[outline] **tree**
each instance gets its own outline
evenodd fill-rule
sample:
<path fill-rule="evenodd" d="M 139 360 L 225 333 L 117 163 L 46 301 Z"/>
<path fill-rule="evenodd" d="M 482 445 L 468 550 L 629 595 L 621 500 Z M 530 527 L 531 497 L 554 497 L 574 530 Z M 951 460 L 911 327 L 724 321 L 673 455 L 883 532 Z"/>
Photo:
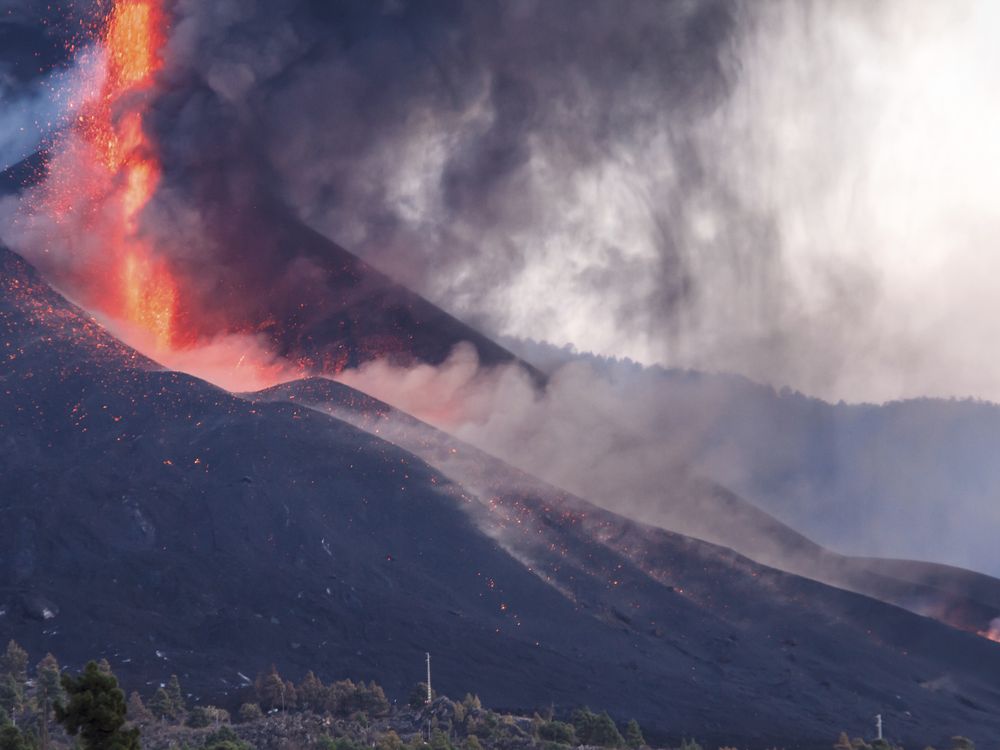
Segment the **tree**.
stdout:
<path fill-rule="evenodd" d="M 227 710 L 216 706 L 206 705 L 208 706 L 195 706 L 188 715 L 187 725 L 193 728 L 202 728 L 210 726 L 220 727 L 221 725 L 230 723 L 230 715 Z"/>
<path fill-rule="evenodd" d="M 125 729 L 126 715 L 126 704 L 124 692 L 119 688 L 117 680 L 112 674 L 102 674 L 96 662 L 90 661 L 79 676 L 63 675 L 61 682 L 68 699 L 67 703 L 59 702 L 55 704 L 55 716 L 70 736 L 81 738 L 84 750 L 140 750 L 138 728 Z"/>
<path fill-rule="evenodd" d="M 646 744 L 643 734 L 639 725 L 635 719 L 631 719 L 626 726 L 626 730 L 624 736 L 625 744 L 630 748 L 636 749 L 641 747 Z"/>
<path fill-rule="evenodd" d="M 128 698 L 127 709 L 127 716 L 130 721 L 134 723 L 143 723 L 151 721 L 154 718 L 152 713 L 145 705 L 140 695 L 137 691 L 133 691 Z"/>
<path fill-rule="evenodd" d="M 427 684 L 424 682 L 420 682 L 412 690 L 408 698 L 408 705 L 415 710 L 418 710 L 427 703 Z M 431 695 L 432 700 L 437 697 L 436 690 Z"/>
<path fill-rule="evenodd" d="M 441 729 L 434 729 L 431 736 L 429 743 L 431 750 L 454 750 L 448 737 Z"/>
<path fill-rule="evenodd" d="M 556 721 L 547 721 L 539 725 L 538 730 L 538 735 L 540 739 L 551 742 L 568 745 L 576 745 L 577 743 L 574 726 L 564 722 Z"/>
<path fill-rule="evenodd" d="M 468 735 L 465 740 L 463 747 L 463 750 L 483 750 L 482 746 L 478 738 L 474 735 Z"/>
<path fill-rule="evenodd" d="M 238 712 L 238 717 L 241 722 L 251 722 L 263 717 L 263 713 L 259 704 L 251 702 L 242 703 Z"/>
<path fill-rule="evenodd" d="M 0 729 L 0 750 L 31 750 L 31 747 L 24 735 L 17 727 L 11 724 L 7 724 Z"/>
<path fill-rule="evenodd" d="M 0 675 L 9 675 L 13 677 L 15 682 L 21 686 L 25 684 L 27 680 L 28 653 L 13 640 L 10 640 L 7 645 L 5 652 L 0 658 Z"/>
<path fill-rule="evenodd" d="M 176 674 L 172 674 L 165 688 L 171 704 L 173 718 L 180 719 L 186 711 L 186 701 L 180 686 L 179 680 Z"/>
<path fill-rule="evenodd" d="M 149 708 L 154 717 L 162 721 L 174 719 L 174 706 L 170 696 L 165 687 L 161 686 L 157 690 L 150 701 Z"/>
<path fill-rule="evenodd" d="M 853 746 L 847 732 L 841 732 L 836 743 L 833 746 L 833 750 L 853 750 Z"/>
<path fill-rule="evenodd" d="M 109 662 L 106 658 L 102 657 L 97 663 L 98 669 L 102 674 L 108 675 L 112 674 L 112 670 L 111 666 Z"/>
<path fill-rule="evenodd" d="M 39 709 L 41 749 L 47 750 L 49 745 L 49 723 L 52 707 L 63 698 L 60 682 L 60 670 L 58 662 L 51 653 L 47 653 L 45 657 L 36 665 L 36 676 L 37 690 L 36 697 Z"/>
<path fill-rule="evenodd" d="M 577 738 L 581 744 L 617 748 L 624 746 L 625 742 L 610 716 L 605 712 L 598 714 L 593 713 L 587 707 L 573 712 L 573 723 Z"/>
<path fill-rule="evenodd" d="M 316 675 L 310 670 L 298 687 L 298 697 L 301 708 L 319 714 L 325 710 L 327 699 L 328 689 Z"/>
<path fill-rule="evenodd" d="M 393 729 L 378 736 L 376 743 L 376 750 L 403 750 L 404 745 L 398 734 Z"/>
<path fill-rule="evenodd" d="M 951 737 L 951 750 L 975 750 L 975 743 L 970 739 L 960 736 Z"/>
<path fill-rule="evenodd" d="M 283 710 L 289 710 L 294 709 L 297 705 L 298 697 L 297 690 L 294 684 L 291 680 L 285 680 L 283 698 L 284 703 Z"/>
<path fill-rule="evenodd" d="M 388 715 L 390 711 L 390 704 L 381 686 L 371 680 L 367 686 L 359 682 L 356 688 L 356 700 L 357 706 L 356 710 L 364 712 L 373 717 L 382 717 Z"/>
<path fill-rule="evenodd" d="M 23 707 L 24 699 L 24 695 L 21 684 L 19 684 L 13 674 L 7 673 L 2 677 L 0 677 L 0 709 L 15 723 Z"/>
<path fill-rule="evenodd" d="M 284 711 L 286 707 L 286 684 L 278 672 L 276 666 L 272 664 L 269 672 L 259 674 L 255 682 L 255 687 L 260 705 L 265 711 L 278 710 Z"/>
<path fill-rule="evenodd" d="M 204 750 L 251 750 L 251 746 L 247 743 L 241 740 L 235 732 L 228 726 L 222 726 L 222 727 L 206 736 Z"/>

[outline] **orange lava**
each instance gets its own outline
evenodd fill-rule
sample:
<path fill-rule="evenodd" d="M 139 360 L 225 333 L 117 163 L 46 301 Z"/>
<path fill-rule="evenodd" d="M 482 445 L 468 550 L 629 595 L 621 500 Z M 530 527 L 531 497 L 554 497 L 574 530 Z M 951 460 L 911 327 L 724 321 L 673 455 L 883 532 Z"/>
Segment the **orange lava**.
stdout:
<path fill-rule="evenodd" d="M 169 265 L 142 235 L 138 219 L 158 188 L 162 168 L 144 130 L 145 110 L 155 75 L 162 65 L 161 53 L 165 40 L 165 16 L 158 0 L 116 0 L 101 26 L 99 38 L 106 59 L 101 80 L 95 82 L 72 128 L 50 162 L 44 208 L 58 221 L 72 219 L 71 226 L 82 226 L 101 243 L 101 264 L 90 263 L 76 270 L 87 298 L 84 302 L 142 332 L 154 352 L 167 351 L 179 342 L 176 322 L 179 299 L 178 285 Z"/>
<path fill-rule="evenodd" d="M 73 121 L 50 143 L 44 180 L 25 202 L 35 242 L 30 257 L 61 288 L 86 308 L 98 314 L 121 340 L 164 366 L 197 375 L 230 390 L 252 390 L 299 377 L 314 367 L 311 361 L 290 361 L 273 353 L 264 333 L 249 325 L 221 325 L 213 333 L 209 326 L 193 327 L 195 303 L 167 248 L 156 243 L 143 216 L 160 185 L 163 169 L 147 128 L 147 112 L 154 97 L 167 37 L 167 17 L 162 0 L 111 0 L 110 9 L 94 28 L 87 50 L 98 49 L 97 65 L 80 67 L 79 91 L 74 93 Z"/>

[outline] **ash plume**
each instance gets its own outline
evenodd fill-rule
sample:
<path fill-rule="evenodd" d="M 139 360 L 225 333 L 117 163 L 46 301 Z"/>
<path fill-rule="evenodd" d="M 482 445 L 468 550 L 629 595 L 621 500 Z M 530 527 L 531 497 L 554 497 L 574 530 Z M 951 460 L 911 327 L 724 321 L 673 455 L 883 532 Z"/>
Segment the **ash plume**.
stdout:
<path fill-rule="evenodd" d="M 197 278 L 236 279 L 246 298 L 296 265 L 296 251 L 237 228 L 244 217 L 286 206 L 314 228 L 488 334 L 535 338 L 646 363 L 729 371 L 830 399 L 877 400 L 919 395 L 978 395 L 996 398 L 994 365 L 980 356 L 991 295 L 972 272 L 997 221 L 982 160 L 995 156 L 987 125 L 998 116 L 987 93 L 1000 69 L 983 49 L 997 15 L 986 4 L 778 2 L 521 2 L 204 4 L 178 1 L 155 129 L 167 171 L 151 222 Z M 962 294 L 941 291 L 941 277 Z"/>
<path fill-rule="evenodd" d="M 164 179 L 144 214 L 144 229 L 184 279 L 190 296 L 189 326 L 201 337 L 250 332 L 299 307 L 303 278 L 314 281 L 306 306 L 325 296 L 323 263 L 282 227 L 299 219 L 488 335 L 533 338 L 644 363 L 732 372 L 830 399 L 881 400 L 920 395 L 975 395 L 998 399 L 996 366 L 982 357 L 980 341 L 992 336 L 990 274 L 978 274 L 998 218 L 992 204 L 993 127 L 1000 117 L 991 97 L 1000 69 L 988 43 L 998 14 L 985 2 L 768 3 L 631 0 L 624 2 L 382 2 L 198 3 L 180 0 L 169 5 L 170 34 L 147 127 L 160 153 Z M 278 343 L 276 356 L 294 355 L 295 341 Z"/>

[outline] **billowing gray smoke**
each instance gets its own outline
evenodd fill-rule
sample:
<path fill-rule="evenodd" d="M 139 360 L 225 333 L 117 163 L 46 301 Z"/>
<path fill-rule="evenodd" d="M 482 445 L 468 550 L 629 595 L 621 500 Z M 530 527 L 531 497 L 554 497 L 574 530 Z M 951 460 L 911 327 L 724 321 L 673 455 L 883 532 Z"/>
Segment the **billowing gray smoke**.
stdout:
<path fill-rule="evenodd" d="M 310 225 L 488 333 L 537 338 L 640 361 L 735 372 L 822 396 L 852 400 L 952 394 L 997 397 L 998 363 L 982 361 L 992 294 L 974 268 L 995 254 L 989 241 L 996 224 L 991 173 L 999 111 L 991 97 L 1000 69 L 988 43 L 997 15 L 984 3 L 691 2 L 684 0 L 457 2 L 205 3 L 178 1 L 167 82 L 175 91 L 160 102 L 159 135 L 172 184 L 200 189 L 179 206 L 161 194 L 164 215 L 217 225 L 214 208 L 224 203 L 249 214 L 274 201 L 293 207 Z M 243 259 L 227 258 L 226 273 L 238 272 Z"/>
<path fill-rule="evenodd" d="M 177 3 L 166 77 L 177 89 L 159 101 L 159 138 L 168 180 L 182 189 L 179 207 L 165 191 L 159 203 L 174 237 L 178 215 L 201 234 L 277 200 L 291 206 L 327 235 L 443 305 L 494 332 L 504 324 L 513 282 L 536 266 L 537 239 L 558 231 L 587 231 L 571 196 L 554 192 L 575 174 L 588 191 L 616 191 L 613 174 L 602 184 L 592 172 L 629 143 L 654 137 L 686 158 L 668 167 L 676 173 L 664 198 L 680 205 L 684 192 L 709 179 L 689 131 L 727 95 L 726 53 L 734 27 L 734 9 L 726 3 L 670 3 L 642 0 L 623 5 L 603 2 L 423 3 Z M 606 316 L 642 330 L 655 317 L 671 323 L 686 307 L 694 285 L 686 246 L 665 205 L 658 215 L 656 269 L 636 258 L 631 231 L 592 239 L 618 263 L 564 269 L 567 276 L 582 278 L 596 295 L 610 285 L 635 287 L 634 299 L 609 299 Z M 240 273 L 246 254 L 225 260 L 225 274 Z M 220 253 L 249 243 L 229 236 L 215 245 Z"/>

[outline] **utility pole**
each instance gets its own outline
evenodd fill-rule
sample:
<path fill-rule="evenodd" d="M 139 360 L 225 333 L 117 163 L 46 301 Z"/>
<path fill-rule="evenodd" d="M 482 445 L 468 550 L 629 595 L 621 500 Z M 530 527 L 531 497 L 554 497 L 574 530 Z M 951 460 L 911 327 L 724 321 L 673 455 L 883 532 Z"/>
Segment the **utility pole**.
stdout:
<path fill-rule="evenodd" d="M 427 691 L 426 704 L 430 704 L 432 700 L 431 671 L 431 656 L 428 651 L 426 654 L 426 666 L 427 672 L 426 681 Z"/>
<path fill-rule="evenodd" d="M 876 722 L 877 737 L 878 741 L 883 739 L 883 722 L 881 714 L 877 714 L 875 718 Z"/>

